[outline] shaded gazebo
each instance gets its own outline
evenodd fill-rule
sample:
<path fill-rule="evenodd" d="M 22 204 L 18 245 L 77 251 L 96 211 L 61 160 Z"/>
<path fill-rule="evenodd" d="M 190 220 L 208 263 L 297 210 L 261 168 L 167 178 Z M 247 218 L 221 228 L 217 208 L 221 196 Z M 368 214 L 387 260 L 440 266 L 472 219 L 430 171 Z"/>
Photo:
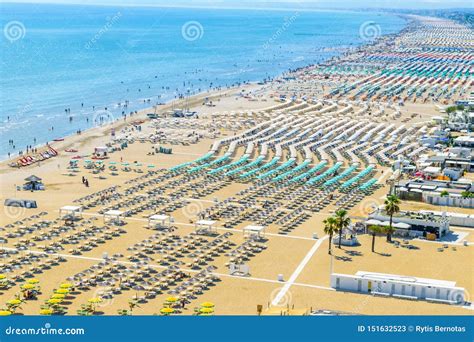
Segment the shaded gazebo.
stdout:
<path fill-rule="evenodd" d="M 195 224 L 195 232 L 199 234 L 206 234 L 217 233 L 217 229 L 215 226 L 216 221 L 210 220 L 198 220 Z"/>
<path fill-rule="evenodd" d="M 159 228 L 164 229 L 170 228 L 171 224 L 171 217 L 167 215 L 157 214 L 153 215 L 148 218 L 148 228 L 159 229 Z"/>
<path fill-rule="evenodd" d="M 31 191 L 38 190 L 44 190 L 44 185 L 41 178 L 34 175 L 28 176 L 30 177 L 25 178 L 25 182 L 24 187 L 23 185 L 24 190 L 33 190 Z"/>

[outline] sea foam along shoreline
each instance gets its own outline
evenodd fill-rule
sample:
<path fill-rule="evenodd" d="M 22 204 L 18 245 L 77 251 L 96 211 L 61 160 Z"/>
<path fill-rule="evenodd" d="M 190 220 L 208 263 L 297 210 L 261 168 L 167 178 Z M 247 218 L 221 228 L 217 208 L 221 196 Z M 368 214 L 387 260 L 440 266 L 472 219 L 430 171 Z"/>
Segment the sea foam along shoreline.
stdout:
<path fill-rule="evenodd" d="M 49 142 L 56 150 L 66 149 L 84 139 L 90 140 L 94 133 L 98 133 L 102 132 L 101 137 L 108 133 L 113 129 L 118 130 L 122 128 L 133 120 L 137 120 L 146 119 L 146 114 L 154 110 L 154 105 L 137 111 L 137 114 L 128 117 L 127 122 L 120 118 L 109 124 L 102 126 L 94 126 L 81 131 L 81 135 L 75 134 L 63 135 L 63 141 L 57 141 Z M 229 96 L 228 92 L 233 92 L 244 89 L 247 91 L 251 88 L 255 87 L 264 80 L 253 80 L 239 86 L 226 88 L 223 90 L 213 90 L 201 92 L 190 97 L 187 101 L 188 106 L 192 106 L 198 104 L 206 98 L 218 98 L 224 96 Z M 352 53 L 357 50 L 359 51 L 365 47 L 372 45 L 375 41 L 368 41 L 352 48 L 347 51 L 342 51 L 338 54 L 326 60 L 321 62 L 321 64 L 329 62 L 341 56 L 345 53 Z M 393 15 L 406 19 L 402 28 L 396 33 L 382 35 L 377 38 L 383 38 L 387 36 L 391 36 L 395 37 L 403 33 L 409 26 L 410 20 L 406 15 L 394 14 Z M 184 105 L 184 100 L 178 100 L 174 99 L 168 101 L 163 105 L 159 107 L 160 111 L 168 110 L 175 106 Z M 13 155 L 9 160 L 8 155 L 0 155 L 0 165 L 8 164 L 17 159 L 19 155 Z M 45 147 L 45 142 L 33 146 L 39 149 Z M 283 77 L 285 73 L 276 74 L 273 79 L 277 79 Z M 298 69 L 303 70 L 312 66 L 312 63 Z"/>

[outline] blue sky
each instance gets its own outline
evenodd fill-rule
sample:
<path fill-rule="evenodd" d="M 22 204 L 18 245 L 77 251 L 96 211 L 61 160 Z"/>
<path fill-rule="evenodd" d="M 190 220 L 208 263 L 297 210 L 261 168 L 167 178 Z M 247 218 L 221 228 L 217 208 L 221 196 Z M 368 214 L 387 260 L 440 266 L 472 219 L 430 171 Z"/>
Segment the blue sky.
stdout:
<path fill-rule="evenodd" d="M 136 5 L 145 6 L 149 5 L 158 6 L 170 6 L 170 4 L 177 6 L 204 7 L 263 7 L 275 8 L 279 7 L 286 8 L 290 7 L 327 8 L 345 8 L 349 9 L 370 7 L 379 8 L 415 8 L 419 9 L 450 8 L 474 8 L 473 0 L 252 0 L 174 0 L 170 1 L 162 0 L 0 0 L 2 2 L 51 3 L 78 4 L 123 5 Z"/>

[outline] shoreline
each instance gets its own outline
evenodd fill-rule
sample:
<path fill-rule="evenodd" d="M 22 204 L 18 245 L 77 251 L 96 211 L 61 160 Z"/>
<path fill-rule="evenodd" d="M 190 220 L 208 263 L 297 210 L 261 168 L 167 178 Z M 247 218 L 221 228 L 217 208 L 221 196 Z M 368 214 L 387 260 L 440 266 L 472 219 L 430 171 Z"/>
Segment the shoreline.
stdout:
<path fill-rule="evenodd" d="M 474 236 L 465 228 L 450 227 L 445 236 L 439 226 L 432 241 L 417 226 L 413 235 L 403 230 L 393 235 L 393 243 L 386 242 L 385 236 L 373 237 L 367 230 L 367 221 L 378 207 L 382 206 L 397 180 L 411 179 L 421 166 L 396 178 L 393 166 L 401 158 L 411 165 L 444 149 L 428 148 L 419 140 L 434 127 L 431 118 L 437 114 L 434 100 L 422 102 L 429 95 L 409 98 L 399 107 L 375 94 L 364 100 L 353 95 L 367 84 L 352 85 L 363 78 L 369 86 L 381 82 L 380 94 L 397 82 L 398 77 L 383 74 L 391 65 L 383 59 L 404 50 L 407 42 L 416 48 L 398 58 L 416 57 L 420 47 L 432 43 L 426 37 L 440 26 L 449 38 L 450 23 L 440 22 L 426 26 L 415 25 L 397 36 L 384 38 L 377 43 L 328 62 L 328 68 L 316 66 L 290 72 L 264 85 L 253 84 L 211 93 L 212 108 L 202 103 L 207 93 L 188 99 L 190 110 L 199 112 L 199 118 L 162 118 L 146 121 L 138 129 L 129 122 L 141 119 L 149 109 L 129 118 L 115 121 L 53 144 L 59 150 L 69 145 L 80 152 L 62 154 L 40 165 L 13 169 L 7 166 L 0 169 L 2 199 L 35 200 L 36 208 L 16 207 L 4 204 L 0 224 L 4 229 L 4 274 L 12 286 L 1 293 L 3 303 L 12 299 L 32 272 L 42 287 L 35 300 L 25 300 L 21 308 L 23 315 L 38 315 L 62 283 L 67 281 L 77 289 L 59 307 L 65 315 L 82 315 L 92 297 L 103 301 L 91 315 L 111 316 L 124 313 L 131 301 L 141 303 L 130 315 L 157 315 L 169 296 L 187 300 L 174 314 L 193 315 L 203 302 L 212 301 L 216 315 L 256 315 L 255 307 L 262 306 L 264 314 L 278 313 L 284 306 L 307 314 L 324 310 L 361 314 L 465 315 L 467 307 L 420 300 L 409 301 L 390 296 L 373 296 L 334 288 L 330 274 L 353 275 L 360 271 L 421 279 L 446 280 L 471 293 L 474 287 L 469 272 Z M 336 236 L 330 241 L 326 218 L 344 209 L 351 224 L 343 236 L 356 242 L 337 248 Z M 72 156 L 90 154 L 95 146 L 112 146 L 106 160 L 70 162 Z M 400 212 L 440 211 L 441 206 L 402 199 Z M 246 265 L 248 275 L 236 276 L 232 271 L 233 265 Z M 160 113 L 173 106 L 184 108 L 184 99 L 158 107 Z M 33 188 L 31 174 L 41 179 L 44 189 Z M 450 212 L 469 214 L 471 209 L 449 207 Z M 427 225 L 439 220 L 435 217 L 423 216 Z M 70 226 L 64 211 L 77 218 Z M 445 64 L 429 61 L 429 69 Z M 112 138 L 111 127 L 122 127 Z M 258 236 L 249 237 L 249 230 L 258 231 Z M 407 61 L 399 67 L 411 71 Z M 62 258 L 60 263 L 51 263 L 57 256 Z M 31 267 L 51 266 L 38 271 Z M 45 256 L 38 263 L 33 256 Z M 333 94 L 333 89 L 349 90 Z M 464 33 L 464 41 L 469 41 L 470 35 Z M 440 37 L 438 45 L 447 45 Z M 412 260 L 423 260 L 422 265 Z"/>
<path fill-rule="evenodd" d="M 134 120 L 148 119 L 145 114 L 154 110 L 155 106 L 151 106 L 139 110 L 131 116 L 127 113 L 127 118 L 125 122 L 122 117 L 109 124 L 94 126 L 81 130 L 81 134 L 72 134 L 60 136 L 56 139 L 64 139 L 61 141 L 51 141 L 40 143 L 31 147 L 42 150 L 48 146 L 46 144 L 54 148 L 67 149 L 73 144 L 78 142 L 73 137 L 85 137 L 86 140 L 92 138 L 93 132 L 99 132 L 102 130 L 105 135 L 112 129 L 120 130 Z M 360 51 L 365 47 L 373 45 L 380 40 L 390 36 L 397 37 L 408 28 L 413 19 L 410 20 L 405 14 L 394 13 L 388 14 L 399 17 L 405 20 L 405 22 L 398 32 L 394 33 L 383 34 L 372 41 L 363 42 L 359 45 L 350 47 L 337 52 L 337 54 L 317 64 L 308 64 L 302 67 L 291 69 L 273 76 L 269 81 L 263 84 L 267 84 L 279 79 L 283 78 L 285 74 L 293 72 L 297 70 L 301 71 L 308 70 L 316 65 L 323 65 L 327 63 L 334 62 L 345 55 Z M 176 106 L 186 103 L 189 107 L 206 98 L 227 96 L 226 92 L 230 92 L 239 89 L 245 89 L 259 86 L 265 79 L 253 80 L 245 82 L 238 86 L 218 90 L 216 89 L 195 94 L 186 99 L 171 99 L 161 105 L 157 105 L 157 112 L 168 110 Z M 6 164 L 10 167 L 8 164 L 23 157 L 29 155 L 24 153 L 20 156 L 17 151 L 9 157 L 7 155 L 0 155 L 0 168 Z"/>
<path fill-rule="evenodd" d="M 146 113 L 155 110 L 153 106 L 138 111 L 133 116 L 127 115 L 126 122 L 122 119 L 118 119 L 113 122 L 108 124 L 91 127 L 81 132 L 81 134 L 75 134 L 64 136 L 62 141 L 48 141 L 48 145 L 59 151 L 67 149 L 78 143 L 86 144 L 94 139 L 108 136 L 112 129 L 120 130 L 134 121 L 143 119 L 148 120 Z M 227 92 L 235 91 L 237 87 L 233 88 L 228 88 L 224 91 L 218 90 L 210 92 L 205 92 L 194 95 L 186 99 L 171 100 L 163 105 L 159 106 L 157 112 L 163 112 L 172 109 L 172 107 L 186 103 L 190 106 L 193 106 L 207 98 L 211 99 L 216 98 L 220 98 L 228 95 Z M 11 170 L 23 169 L 38 166 L 34 164 L 19 168 L 11 167 L 9 164 L 19 159 L 22 156 L 16 156 L 9 159 L 7 155 L 7 159 L 0 159 L 0 174 L 3 173 L 2 168 L 6 167 Z M 48 146 L 45 144 L 38 144 L 35 148 L 41 151 Z M 55 157 L 42 161 L 41 164 L 57 159 L 60 155 L 59 153 Z M 245 83 L 245 89 L 257 85 L 253 83 Z M 63 156 L 65 156 L 64 151 L 61 151 Z M 22 154 L 24 156 L 29 154 Z"/>

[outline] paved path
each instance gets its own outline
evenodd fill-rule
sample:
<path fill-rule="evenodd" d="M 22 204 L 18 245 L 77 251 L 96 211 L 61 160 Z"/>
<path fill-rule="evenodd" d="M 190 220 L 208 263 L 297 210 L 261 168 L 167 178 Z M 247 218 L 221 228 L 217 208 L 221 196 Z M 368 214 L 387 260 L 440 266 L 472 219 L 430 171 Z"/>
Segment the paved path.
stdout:
<path fill-rule="evenodd" d="M 281 289 L 275 297 L 272 302 L 272 306 L 278 306 L 290 288 L 295 282 L 298 277 L 312 257 L 326 239 L 329 237 L 326 235 L 315 243 L 297 267 L 289 279 Z"/>

